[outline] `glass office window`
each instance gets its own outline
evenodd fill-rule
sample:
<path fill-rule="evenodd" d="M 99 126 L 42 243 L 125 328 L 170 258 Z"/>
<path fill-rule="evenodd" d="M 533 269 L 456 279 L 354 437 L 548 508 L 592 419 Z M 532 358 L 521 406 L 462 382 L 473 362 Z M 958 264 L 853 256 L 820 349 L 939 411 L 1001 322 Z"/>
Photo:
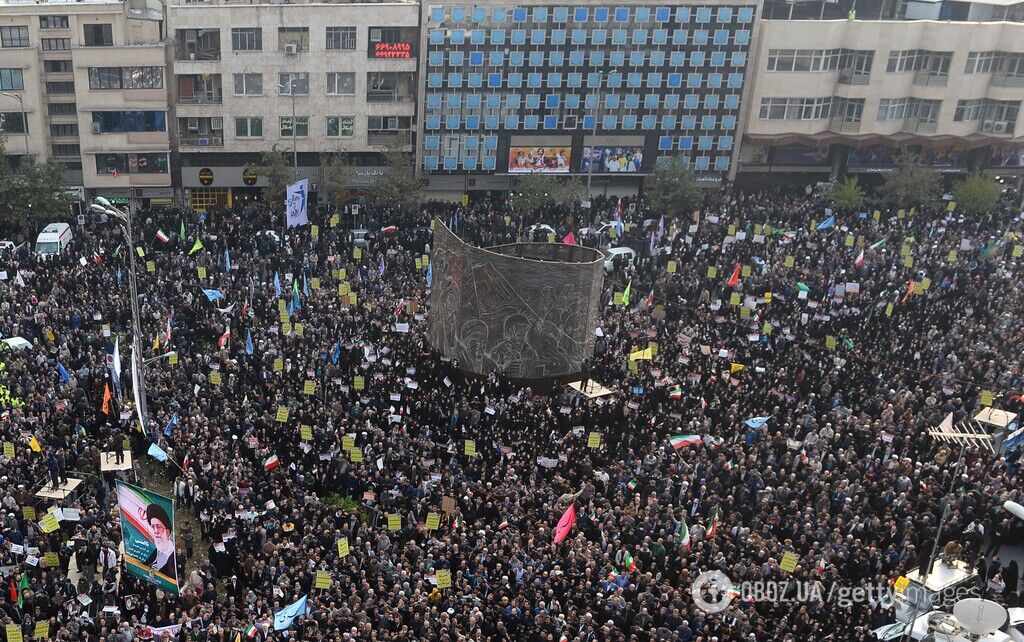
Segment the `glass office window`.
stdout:
<path fill-rule="evenodd" d="M 690 150 L 693 145 L 693 136 L 680 136 L 679 139 L 678 146 L 680 150 L 685 151 Z"/>
<path fill-rule="evenodd" d="M 649 7 L 640 6 L 642 7 L 636 7 L 635 12 L 636 20 L 640 22 L 645 22 L 650 20 L 650 11 Z"/>
<path fill-rule="evenodd" d="M 658 140 L 658 150 L 672 150 L 672 136 L 660 136 Z"/>
<path fill-rule="evenodd" d="M 518 7 L 513 10 L 513 22 L 522 22 L 526 21 L 527 17 L 527 12 L 526 8 Z"/>
<path fill-rule="evenodd" d="M 695 94 L 689 94 L 684 97 L 684 107 L 687 109 L 697 109 L 699 105 L 699 96 Z"/>
<path fill-rule="evenodd" d="M 539 120 L 538 116 L 534 115 L 526 115 L 523 119 L 523 128 L 529 130 L 533 130 L 537 129 Z"/>
<path fill-rule="evenodd" d="M 662 117 L 662 128 L 667 130 L 676 128 L 677 124 L 677 116 L 669 114 Z"/>

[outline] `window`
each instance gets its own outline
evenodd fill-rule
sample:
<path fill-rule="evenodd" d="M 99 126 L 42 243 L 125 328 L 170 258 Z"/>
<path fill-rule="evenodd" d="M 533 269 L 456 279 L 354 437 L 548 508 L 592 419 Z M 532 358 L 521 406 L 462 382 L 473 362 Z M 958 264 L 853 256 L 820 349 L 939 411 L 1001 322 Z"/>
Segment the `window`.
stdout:
<path fill-rule="evenodd" d="M 937 52 L 925 50 L 910 50 L 906 51 L 891 51 L 887 66 L 887 73 L 898 73 L 922 71 L 926 71 L 933 75 L 947 76 L 952 57 L 952 52 Z"/>
<path fill-rule="evenodd" d="M 64 15 L 53 15 L 49 16 L 40 16 L 40 29 L 65 29 L 69 27 L 69 23 L 68 16 Z"/>
<path fill-rule="evenodd" d="M 309 74 L 306 72 L 288 72 L 279 74 L 279 92 L 283 95 L 309 95 Z M 329 85 L 327 93 L 331 93 Z"/>
<path fill-rule="evenodd" d="M 351 116 L 336 116 L 332 117 L 328 116 L 326 120 L 326 133 L 327 137 L 350 137 L 354 135 L 354 118 Z"/>
<path fill-rule="evenodd" d="M 69 38 L 44 38 L 40 40 L 43 51 L 47 51 L 70 50 L 71 46 Z"/>
<path fill-rule="evenodd" d="M 89 83 L 90 89 L 121 89 L 121 70 L 117 67 L 94 67 L 88 69 L 89 77 Z"/>
<path fill-rule="evenodd" d="M 46 94 L 73 94 L 75 90 L 73 81 L 69 81 L 65 82 L 46 82 Z"/>
<path fill-rule="evenodd" d="M 355 72 L 329 72 L 327 75 L 327 95 L 355 95 Z"/>
<path fill-rule="evenodd" d="M 813 50 L 809 49 L 789 50 L 775 49 L 769 50 L 767 67 L 767 71 L 800 72 L 810 72 L 833 71 L 839 68 L 839 61 L 843 50 L 839 49 Z"/>
<path fill-rule="evenodd" d="M 884 99 L 880 100 L 877 114 L 877 120 L 881 121 L 898 120 L 904 120 L 907 116 L 908 107 L 910 100 L 905 98 L 899 98 L 895 99 Z"/>
<path fill-rule="evenodd" d="M 92 123 L 93 133 L 158 132 L 166 131 L 166 111 L 139 111 L 92 111 Z"/>
<path fill-rule="evenodd" d="M 295 45 L 298 51 L 309 51 L 309 31 L 308 27 L 278 27 L 278 50 L 285 53 L 287 45 Z"/>
<path fill-rule="evenodd" d="M 151 67 L 89 67 L 89 77 L 90 89 L 158 89 L 163 88 L 163 68 L 155 66 Z"/>
<path fill-rule="evenodd" d="M 936 122 L 941 105 L 941 101 L 912 98 L 897 98 L 893 99 L 881 99 L 877 114 L 877 120 L 884 121 L 915 119 L 920 122 L 931 123 Z"/>
<path fill-rule="evenodd" d="M 77 144 L 52 144 L 52 155 L 56 157 L 75 157 L 80 156 L 80 146 Z"/>
<path fill-rule="evenodd" d="M 86 24 L 84 27 L 84 46 L 113 46 L 112 29 L 112 24 Z"/>
<path fill-rule="evenodd" d="M 26 120 L 23 114 L 20 112 L 0 112 L 0 131 L 10 134 L 23 134 L 28 133 Z"/>
<path fill-rule="evenodd" d="M 112 174 L 116 171 L 120 173 L 139 174 L 164 174 L 168 173 L 167 153 L 102 153 L 95 156 L 96 174 Z"/>
<path fill-rule="evenodd" d="M 357 31 L 356 27 L 326 27 L 326 50 L 355 50 L 357 46 Z"/>
<path fill-rule="evenodd" d="M 262 95 L 262 73 L 245 73 L 243 74 L 233 74 L 234 95 Z"/>
<path fill-rule="evenodd" d="M 0 46 L 7 48 L 18 47 L 29 47 L 29 30 L 27 26 L 5 26 L 0 28 Z"/>
<path fill-rule="evenodd" d="M 57 137 L 64 136 L 78 136 L 78 124 L 51 124 L 49 127 L 51 136 Z"/>
<path fill-rule="evenodd" d="M 1000 52 L 994 51 L 988 51 L 984 52 L 969 52 L 965 70 L 965 74 L 982 73 L 989 73 L 994 70 L 999 57 Z"/>
<path fill-rule="evenodd" d="M 232 38 L 232 51 L 262 51 L 262 29 L 258 27 L 243 27 L 241 28 L 232 28 L 231 36 Z"/>
<path fill-rule="evenodd" d="M 983 113 L 985 101 L 984 99 L 975 99 L 971 100 L 959 100 L 955 109 L 954 120 L 956 122 L 972 121 L 981 119 Z"/>
<path fill-rule="evenodd" d="M 235 117 L 235 135 L 240 138 L 255 137 L 262 137 L 262 117 Z"/>
<path fill-rule="evenodd" d="M 53 116 L 73 116 L 77 115 L 77 108 L 76 103 L 48 103 L 48 115 Z"/>
<path fill-rule="evenodd" d="M 73 69 L 71 60 L 44 60 L 44 71 L 52 73 L 71 73 Z"/>
<path fill-rule="evenodd" d="M 821 98 L 762 98 L 759 118 L 767 120 L 813 120 L 829 118 L 832 102 L 832 97 L 825 97 Z"/>
<path fill-rule="evenodd" d="M 20 91 L 24 90 L 23 69 L 7 68 L 0 68 L 0 90 L 15 91 Z"/>
<path fill-rule="evenodd" d="M 297 116 L 295 119 L 295 137 L 304 137 L 308 136 L 308 117 L 304 116 Z M 280 117 L 280 133 L 281 137 L 290 137 L 293 135 L 292 130 L 292 121 L 291 117 Z"/>

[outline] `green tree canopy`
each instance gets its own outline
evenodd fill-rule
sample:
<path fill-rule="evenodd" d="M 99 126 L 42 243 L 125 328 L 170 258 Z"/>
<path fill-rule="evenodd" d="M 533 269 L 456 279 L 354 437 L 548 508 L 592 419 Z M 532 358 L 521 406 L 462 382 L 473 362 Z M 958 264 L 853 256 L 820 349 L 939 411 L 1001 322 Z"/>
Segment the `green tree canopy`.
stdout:
<path fill-rule="evenodd" d="M 250 167 L 260 176 L 268 178 L 268 184 L 262 191 L 263 202 L 276 212 L 283 212 L 286 194 L 287 186 L 293 182 L 294 173 L 289 156 L 278 149 L 276 144 L 271 150 L 263 153 L 259 163 Z"/>
<path fill-rule="evenodd" d="M 682 157 L 675 157 L 666 163 L 659 163 L 652 178 L 649 183 L 646 192 L 648 201 L 655 212 L 671 217 L 681 212 L 687 213 L 699 208 L 703 200 L 703 195 L 696 183 L 692 172 L 686 166 Z"/>
<path fill-rule="evenodd" d="M 321 167 L 324 179 L 324 187 L 333 205 L 338 209 L 343 206 L 347 197 L 356 184 L 356 169 L 340 149 L 337 153 L 321 155 Z"/>
<path fill-rule="evenodd" d="M 513 192 L 511 204 L 516 213 L 528 214 L 546 205 L 554 205 L 568 207 L 586 198 L 586 188 L 577 178 L 562 179 L 551 174 L 535 173 L 529 173 L 519 177 L 516 187 Z"/>
<path fill-rule="evenodd" d="M 847 177 L 844 181 L 833 183 L 830 189 L 829 197 L 833 207 L 839 211 L 850 212 L 858 211 L 865 201 L 865 194 L 863 190 L 859 185 L 857 177 Z"/>
<path fill-rule="evenodd" d="M 963 179 L 954 186 L 953 192 L 954 200 L 957 204 L 957 210 L 974 215 L 983 215 L 992 212 L 997 206 L 1002 189 L 999 183 L 992 179 L 979 174 L 974 174 Z"/>
<path fill-rule="evenodd" d="M 894 169 L 885 176 L 884 184 L 880 187 L 878 193 L 882 202 L 889 206 L 905 209 L 933 204 L 938 198 L 940 186 L 940 176 L 933 169 L 920 165 L 918 156 L 904 148 L 896 158 Z"/>
<path fill-rule="evenodd" d="M 404 210 L 414 206 L 420 201 L 422 188 L 419 178 L 415 175 L 414 158 L 411 152 L 400 145 L 390 145 L 385 147 L 383 152 L 385 167 L 383 176 L 368 188 L 370 203 L 377 207 L 390 207 Z"/>
<path fill-rule="evenodd" d="M 63 166 L 55 163 L 40 163 L 30 156 L 22 156 L 18 168 L 12 170 L 6 148 L 6 138 L 0 133 L 0 219 L 12 225 L 21 226 L 27 235 L 35 223 L 44 224 L 67 217 L 69 212 L 68 208 L 71 198 L 63 186 Z"/>

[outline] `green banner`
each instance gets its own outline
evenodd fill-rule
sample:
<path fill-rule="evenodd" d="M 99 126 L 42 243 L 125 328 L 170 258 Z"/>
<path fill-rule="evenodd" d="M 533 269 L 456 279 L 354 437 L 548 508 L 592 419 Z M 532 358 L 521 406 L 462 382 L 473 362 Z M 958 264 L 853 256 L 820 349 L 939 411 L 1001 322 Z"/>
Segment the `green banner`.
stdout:
<path fill-rule="evenodd" d="M 176 573 L 174 513 L 172 499 L 148 490 L 122 482 L 117 482 L 117 494 L 125 555 L 125 571 L 176 595 L 179 591 Z"/>

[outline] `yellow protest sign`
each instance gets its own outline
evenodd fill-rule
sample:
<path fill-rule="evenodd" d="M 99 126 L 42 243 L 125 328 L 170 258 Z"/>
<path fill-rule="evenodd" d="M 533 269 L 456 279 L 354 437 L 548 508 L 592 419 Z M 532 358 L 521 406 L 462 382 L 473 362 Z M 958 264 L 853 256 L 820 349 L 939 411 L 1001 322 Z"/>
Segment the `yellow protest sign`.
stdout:
<path fill-rule="evenodd" d="M 304 441 L 311 441 L 313 437 L 312 432 L 311 426 L 307 425 L 300 425 L 300 438 Z"/>
<path fill-rule="evenodd" d="M 915 288 L 923 291 L 929 289 L 931 284 L 931 279 L 928 277 L 923 277 L 919 284 L 919 288 Z"/>
<path fill-rule="evenodd" d="M 830 350 L 834 350 L 836 346 L 836 338 L 831 335 L 827 335 L 825 341 L 826 348 Z"/>
<path fill-rule="evenodd" d="M 761 234 L 763 229 L 761 224 L 754 224 L 753 229 L 754 234 Z"/>
<path fill-rule="evenodd" d="M 896 580 L 893 585 L 897 592 L 903 593 L 909 585 L 909 578 L 901 575 Z"/>
<path fill-rule="evenodd" d="M 136 252 L 139 257 L 142 258 L 146 255 L 145 254 L 144 250 L 141 246 L 137 246 L 136 248 Z"/>
<path fill-rule="evenodd" d="M 351 285 L 346 281 L 342 281 L 344 282 L 339 283 L 338 290 L 338 294 L 342 296 L 347 295 L 351 292 Z"/>
<path fill-rule="evenodd" d="M 906 268 L 912 268 L 913 266 L 913 257 L 909 255 L 908 255 L 903 258 L 903 266 Z"/>
<path fill-rule="evenodd" d="M 435 530 L 439 528 L 440 522 L 440 518 L 439 514 L 434 512 L 429 512 L 426 518 L 426 528 L 429 530 Z"/>
<path fill-rule="evenodd" d="M 154 261 L 151 260 L 146 262 L 146 270 L 151 273 L 155 272 L 156 267 Z"/>
<path fill-rule="evenodd" d="M 22 509 L 23 517 L 27 520 L 31 520 L 33 521 L 37 519 L 37 515 L 36 510 L 34 506 L 23 506 Z"/>
<path fill-rule="evenodd" d="M 588 440 L 587 442 L 588 448 L 595 449 L 600 447 L 601 443 L 601 434 L 598 432 L 590 432 L 588 436 Z"/>
<path fill-rule="evenodd" d="M 901 247 L 900 251 L 900 255 L 906 257 L 904 256 L 910 255 L 911 251 L 910 245 L 906 244 L 902 244 Z"/>
<path fill-rule="evenodd" d="M 739 292 L 732 292 L 730 295 L 730 299 L 729 304 L 733 306 L 738 306 L 741 302 L 741 298 Z"/>
<path fill-rule="evenodd" d="M 442 589 L 451 588 L 451 571 L 446 569 L 441 569 L 436 572 L 437 588 Z"/>
<path fill-rule="evenodd" d="M 750 277 L 752 272 L 751 267 L 748 265 L 743 265 L 741 269 L 741 276 L 745 278 Z"/>
<path fill-rule="evenodd" d="M 338 214 L 334 214 L 330 219 L 329 224 L 330 222 L 330 227 L 335 227 L 339 224 L 340 220 L 340 218 Z"/>
<path fill-rule="evenodd" d="M 51 514 L 48 514 L 43 516 L 39 524 L 40 528 L 44 534 L 54 532 L 60 528 L 59 523 L 55 516 Z"/>
<path fill-rule="evenodd" d="M 17 624 L 5 625 L 6 642 L 23 642 L 21 626 Z"/>
<path fill-rule="evenodd" d="M 178 354 L 175 350 L 168 355 L 168 361 L 170 365 L 176 365 L 179 360 Z"/>
<path fill-rule="evenodd" d="M 311 237 L 314 238 L 318 238 L 319 236 L 319 226 L 317 225 L 311 225 Z"/>
<path fill-rule="evenodd" d="M 350 547 L 349 542 L 347 538 L 342 538 L 337 541 L 337 550 L 339 557 L 344 557 L 350 555 Z"/>
<path fill-rule="evenodd" d="M 949 201 L 947 205 L 947 212 L 951 212 L 955 211 L 957 205 L 955 201 Z"/>
<path fill-rule="evenodd" d="M 477 453 L 476 447 L 475 440 L 468 439 L 464 441 L 464 451 L 465 455 L 470 456 L 475 456 Z"/>
<path fill-rule="evenodd" d="M 783 555 L 782 559 L 780 563 L 780 568 L 784 571 L 791 573 L 795 571 L 799 558 L 793 551 L 786 551 Z"/>
<path fill-rule="evenodd" d="M 554 243 L 556 239 L 556 235 L 552 233 L 548 233 L 547 238 L 548 243 Z"/>
<path fill-rule="evenodd" d="M 416 257 L 414 260 L 415 268 L 418 270 L 422 269 L 422 261 L 420 257 Z"/>
<path fill-rule="evenodd" d="M 321 281 L 319 277 L 313 277 L 310 281 L 310 286 L 312 290 L 316 291 L 321 288 Z"/>
<path fill-rule="evenodd" d="M 744 306 L 740 308 L 740 314 L 741 318 L 746 319 L 750 318 L 751 314 L 751 312 L 750 308 Z"/>
<path fill-rule="evenodd" d="M 734 224 L 730 224 L 727 230 L 727 234 L 730 236 L 735 236 L 736 232 L 736 228 Z"/>
<path fill-rule="evenodd" d="M 740 363 L 732 362 L 730 365 L 730 374 L 734 374 L 743 370 L 745 366 Z"/>
<path fill-rule="evenodd" d="M 792 255 L 787 255 L 784 260 L 784 266 L 787 268 L 793 268 L 795 264 L 795 257 Z"/>
<path fill-rule="evenodd" d="M 299 337 L 304 336 L 304 324 L 298 322 L 294 324 L 294 328 L 295 334 Z"/>
<path fill-rule="evenodd" d="M 707 278 L 712 278 L 712 279 L 717 277 L 717 267 L 715 266 L 709 266 L 707 270 Z"/>
<path fill-rule="evenodd" d="M 773 328 L 772 324 L 766 321 L 764 323 L 762 327 L 762 332 L 766 335 L 771 335 Z"/>
<path fill-rule="evenodd" d="M 336 278 L 343 280 L 347 279 L 347 269 L 343 268 L 338 270 L 338 277 Z"/>
<path fill-rule="evenodd" d="M 281 324 L 281 333 L 288 336 L 292 331 L 292 324 L 288 320 L 283 320 Z"/>
<path fill-rule="evenodd" d="M 894 308 L 894 304 L 891 302 L 889 302 L 886 307 L 885 313 L 887 317 L 891 317 L 893 313 Z"/>
<path fill-rule="evenodd" d="M 846 247 L 852 247 L 854 244 L 856 239 L 855 238 L 852 234 L 847 234 L 844 240 L 844 243 Z"/>
<path fill-rule="evenodd" d="M 45 553 L 43 557 L 43 565 L 48 568 L 55 568 L 60 566 L 60 562 L 58 554 L 54 551 L 50 551 Z"/>
<path fill-rule="evenodd" d="M 358 463 L 363 461 L 363 455 L 362 448 L 354 447 L 349 450 L 350 460 L 354 463 Z"/>
<path fill-rule="evenodd" d="M 342 440 L 343 450 L 350 450 L 355 447 L 355 438 L 348 435 L 344 435 Z"/>
<path fill-rule="evenodd" d="M 279 357 L 274 359 L 273 366 L 273 372 L 279 372 L 283 371 L 284 363 L 283 358 Z"/>
<path fill-rule="evenodd" d="M 993 406 L 994 396 L 993 391 L 984 390 L 980 392 L 980 402 L 982 406 L 989 407 Z"/>
<path fill-rule="evenodd" d="M 773 293 L 769 291 L 765 291 L 764 297 L 765 303 L 771 303 L 772 301 Z"/>
<path fill-rule="evenodd" d="M 307 396 L 315 394 L 316 386 L 315 381 L 306 379 L 304 383 L 303 392 Z"/>
<path fill-rule="evenodd" d="M 638 361 L 634 360 L 627 360 L 627 365 L 629 373 L 638 373 L 639 370 L 638 365 Z"/>
<path fill-rule="evenodd" d="M 212 385 L 220 385 L 222 381 L 220 372 L 216 371 L 211 371 L 209 374 L 209 380 Z"/>
<path fill-rule="evenodd" d="M 207 278 L 207 272 L 205 267 L 201 266 L 200 265 L 197 269 L 198 278 L 203 279 Z"/>
<path fill-rule="evenodd" d="M 1012 258 L 1019 258 L 1024 255 L 1024 245 L 1017 244 L 1013 247 L 1012 254 Z"/>
<path fill-rule="evenodd" d="M 387 529 L 390 531 L 397 531 L 401 529 L 402 520 L 400 514 L 387 514 Z"/>
<path fill-rule="evenodd" d="M 647 349 L 652 357 L 657 356 L 659 347 L 657 343 L 649 340 L 648 344 Z"/>
<path fill-rule="evenodd" d="M 622 305 L 624 296 L 623 292 L 613 292 L 613 303 L 616 305 Z"/>
<path fill-rule="evenodd" d="M 45 639 L 49 637 L 49 621 L 48 620 L 44 621 L 37 621 L 34 628 L 33 637 L 35 639 Z"/>
<path fill-rule="evenodd" d="M 817 229 L 817 221 L 813 219 L 811 219 L 809 227 L 811 232 L 815 232 Z"/>
<path fill-rule="evenodd" d="M 348 296 L 349 300 L 348 299 L 348 304 L 351 306 L 355 306 L 358 302 L 358 298 L 356 293 L 354 292 L 350 292 Z"/>
<path fill-rule="evenodd" d="M 289 411 L 287 407 L 283 406 L 279 406 L 277 409 L 275 418 L 278 423 L 284 423 L 288 421 Z"/>
<path fill-rule="evenodd" d="M 3 453 L 5 457 L 10 459 L 15 457 L 15 447 L 14 443 L 6 440 L 3 444 Z"/>
<path fill-rule="evenodd" d="M 881 214 L 879 210 L 874 210 L 873 213 L 873 221 L 877 222 L 880 220 Z"/>
<path fill-rule="evenodd" d="M 669 260 L 667 266 L 667 272 L 670 274 L 675 274 L 677 271 L 677 263 L 673 260 Z"/>
<path fill-rule="evenodd" d="M 947 262 L 951 263 L 956 262 L 957 258 L 957 251 L 955 250 L 950 250 L 947 257 Z"/>
<path fill-rule="evenodd" d="M 365 387 L 365 379 L 362 375 L 358 375 L 353 378 L 353 386 L 355 390 L 363 390 Z"/>
<path fill-rule="evenodd" d="M 33 435 L 30 439 L 28 443 L 30 448 L 33 452 L 40 453 L 42 449 L 41 450 L 41 445 L 37 438 Z"/>
<path fill-rule="evenodd" d="M 316 573 L 314 586 L 318 589 L 329 589 L 331 585 L 331 578 L 329 573 L 324 570 L 318 570 Z"/>
<path fill-rule="evenodd" d="M 905 218 L 906 214 L 905 210 L 900 208 L 897 212 L 897 218 L 901 220 Z"/>
<path fill-rule="evenodd" d="M 357 247 L 356 247 L 354 248 L 353 249 L 353 258 L 357 260 L 361 259 L 362 257 L 362 252 L 361 248 Z"/>

